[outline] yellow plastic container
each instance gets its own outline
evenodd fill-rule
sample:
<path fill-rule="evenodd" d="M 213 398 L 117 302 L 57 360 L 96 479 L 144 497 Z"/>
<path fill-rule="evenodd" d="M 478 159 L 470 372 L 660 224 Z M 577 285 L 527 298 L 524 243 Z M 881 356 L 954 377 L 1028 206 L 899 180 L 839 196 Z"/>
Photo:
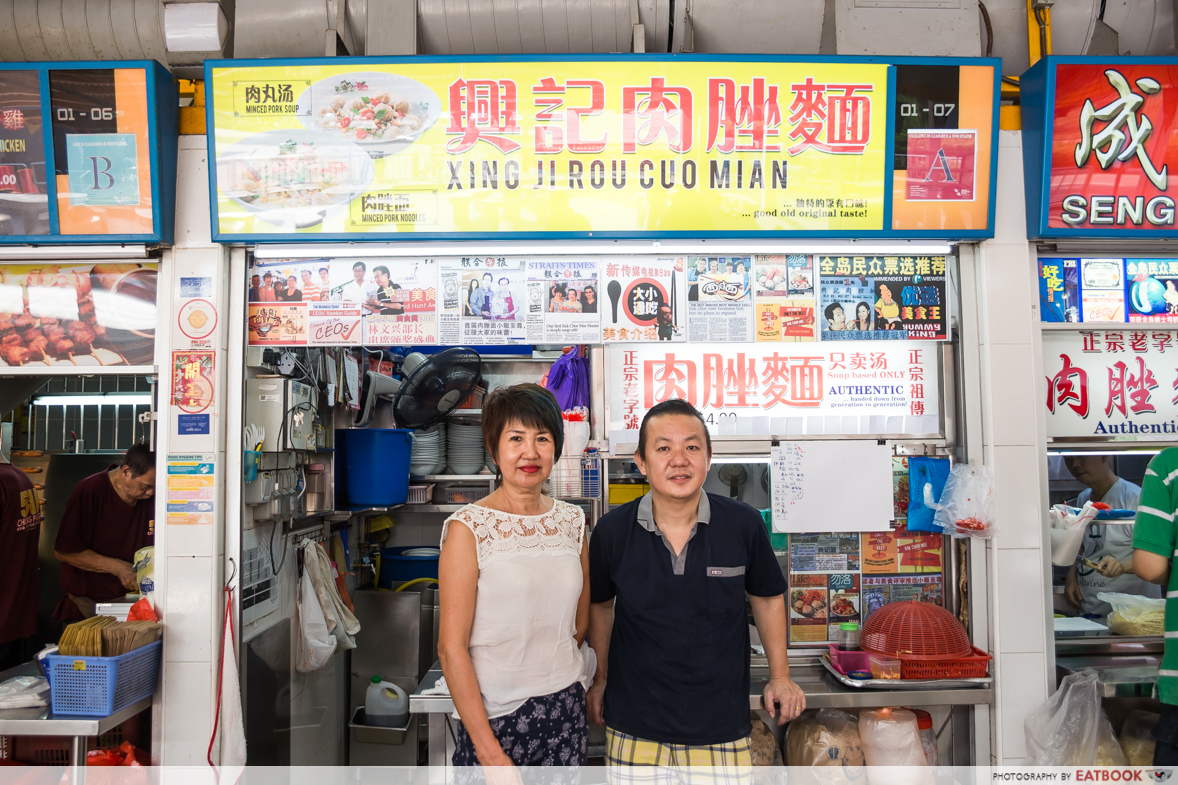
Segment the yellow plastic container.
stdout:
<path fill-rule="evenodd" d="M 649 492 L 649 485 L 645 484 L 625 484 L 615 485 L 611 484 L 609 487 L 609 504 L 613 505 L 624 504 L 634 500 L 640 498 Z"/>

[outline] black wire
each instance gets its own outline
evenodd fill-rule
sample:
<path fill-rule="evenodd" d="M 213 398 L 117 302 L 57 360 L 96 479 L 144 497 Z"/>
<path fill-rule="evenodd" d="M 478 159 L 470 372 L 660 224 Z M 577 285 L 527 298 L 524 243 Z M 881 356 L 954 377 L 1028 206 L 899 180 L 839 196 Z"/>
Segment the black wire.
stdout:
<path fill-rule="evenodd" d="M 287 542 L 285 537 L 283 538 L 282 559 L 276 566 L 273 551 L 273 542 L 275 530 L 279 528 L 282 523 L 281 519 L 276 519 L 272 527 L 268 544 L 268 553 L 274 578 L 277 580 L 280 571 L 284 565 L 287 555 Z"/>
<path fill-rule="evenodd" d="M 1106 9 L 1106 0 L 1101 0 L 1100 8 L 1097 19 L 1103 23 Z"/>
<path fill-rule="evenodd" d="M 1020 86 L 1019 80 L 1013 77 L 1003 76 L 1002 78 L 1002 82 L 1011 85 L 1018 87 Z"/>
<path fill-rule="evenodd" d="M 986 51 L 986 57 L 991 57 L 993 49 L 993 30 L 990 17 L 987 9 L 984 3 L 979 0 L 978 5 L 983 18 L 987 36 Z"/>

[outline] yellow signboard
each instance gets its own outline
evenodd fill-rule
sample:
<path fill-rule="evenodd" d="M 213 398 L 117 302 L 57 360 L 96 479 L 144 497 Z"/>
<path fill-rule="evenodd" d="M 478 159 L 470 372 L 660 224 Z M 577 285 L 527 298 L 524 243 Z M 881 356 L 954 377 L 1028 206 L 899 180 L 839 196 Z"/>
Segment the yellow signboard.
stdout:
<path fill-rule="evenodd" d="M 889 66 L 875 63 L 738 61 L 523 61 L 456 63 L 351 59 L 275 65 L 255 60 L 209 66 L 210 127 L 215 163 L 214 229 L 218 240 L 379 238 L 394 235 L 556 233 L 601 236 L 647 232 L 878 232 L 884 230 Z"/>

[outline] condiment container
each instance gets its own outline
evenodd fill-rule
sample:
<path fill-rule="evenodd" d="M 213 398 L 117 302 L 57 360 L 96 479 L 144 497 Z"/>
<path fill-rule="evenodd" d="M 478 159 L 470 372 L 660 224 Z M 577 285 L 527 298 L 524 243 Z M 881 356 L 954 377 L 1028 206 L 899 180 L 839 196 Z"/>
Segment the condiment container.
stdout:
<path fill-rule="evenodd" d="M 854 622 L 845 622 L 840 625 L 838 640 L 838 649 L 841 651 L 856 651 L 860 650 L 859 641 L 860 636 L 858 623 Z"/>
<path fill-rule="evenodd" d="M 881 655 L 872 654 L 869 659 L 870 670 L 874 679 L 901 679 L 901 661 L 898 659 Z"/>

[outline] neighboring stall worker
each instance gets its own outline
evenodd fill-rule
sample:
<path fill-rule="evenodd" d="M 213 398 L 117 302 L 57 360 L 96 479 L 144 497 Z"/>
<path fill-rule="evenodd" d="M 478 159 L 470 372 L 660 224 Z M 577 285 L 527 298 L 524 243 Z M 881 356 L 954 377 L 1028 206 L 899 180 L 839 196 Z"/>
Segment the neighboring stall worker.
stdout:
<path fill-rule="evenodd" d="M 25 472 L 9 463 L 0 456 L 0 566 L 0 668 L 18 664 L 22 656 L 21 642 L 37 632 L 38 584 L 38 546 L 42 516 L 40 504 L 32 483 Z M 8 662 L 13 656 L 18 662 Z"/>
<path fill-rule="evenodd" d="M 765 708 L 783 725 L 805 709 L 805 694 L 790 678 L 787 657 L 785 592 L 787 587 L 759 512 L 738 500 L 702 492 L 711 459 L 710 437 L 700 413 L 687 401 L 672 399 L 654 406 L 643 418 L 634 459 L 652 488 L 648 494 L 601 517 L 589 541 L 591 594 L 589 641 L 597 656 L 597 671 L 587 699 L 590 719 L 607 728 L 606 766 L 701 765 L 730 768 L 751 766 L 749 693 L 750 685 L 750 638 L 746 615 L 746 593 L 769 664 L 770 680 L 763 693 Z"/>
<path fill-rule="evenodd" d="M 155 455 L 146 445 L 138 444 L 128 449 L 121 467 L 114 465 L 79 482 L 67 502 L 54 546 L 55 556 L 61 564 L 61 585 L 66 594 L 54 610 L 54 617 L 66 623 L 94 616 L 96 603 L 110 601 L 137 590 L 136 576 L 131 564 L 136 551 L 153 544 L 154 516 Z"/>
<path fill-rule="evenodd" d="M 402 288 L 399 284 L 391 281 L 390 272 L 386 266 L 381 265 L 374 268 L 373 273 L 378 287 L 372 298 L 380 315 L 400 315 L 404 313 L 404 304 L 397 299 L 396 291 Z"/>
<path fill-rule="evenodd" d="M 1136 575 L 1153 584 L 1167 587 L 1166 595 L 1164 653 L 1156 683 L 1161 706 L 1160 717 L 1151 734 L 1156 742 L 1153 764 L 1157 766 L 1178 766 L 1178 583 L 1174 579 L 1175 572 L 1171 568 L 1178 544 L 1178 530 L 1175 526 L 1175 519 L 1178 514 L 1178 448 L 1167 448 L 1153 458 L 1146 470 L 1135 522 L 1133 564 Z"/>
<path fill-rule="evenodd" d="M 1087 614 L 1106 616 L 1111 612 L 1111 606 L 1097 598 L 1098 593 L 1108 592 L 1160 597 L 1159 589 L 1133 573 L 1133 524 L 1093 523 L 1086 528 L 1080 553 L 1075 564 L 1068 571 L 1065 583 L 1065 596 L 1069 604 Z M 1065 457 L 1064 462 L 1072 476 L 1088 487 L 1078 495 L 1073 506 L 1082 507 L 1089 501 L 1105 503 L 1114 509 L 1137 510 L 1141 487 L 1117 476 L 1108 463 L 1108 456 L 1082 455 Z M 1096 564 L 1095 568 L 1085 565 L 1085 558 Z"/>

